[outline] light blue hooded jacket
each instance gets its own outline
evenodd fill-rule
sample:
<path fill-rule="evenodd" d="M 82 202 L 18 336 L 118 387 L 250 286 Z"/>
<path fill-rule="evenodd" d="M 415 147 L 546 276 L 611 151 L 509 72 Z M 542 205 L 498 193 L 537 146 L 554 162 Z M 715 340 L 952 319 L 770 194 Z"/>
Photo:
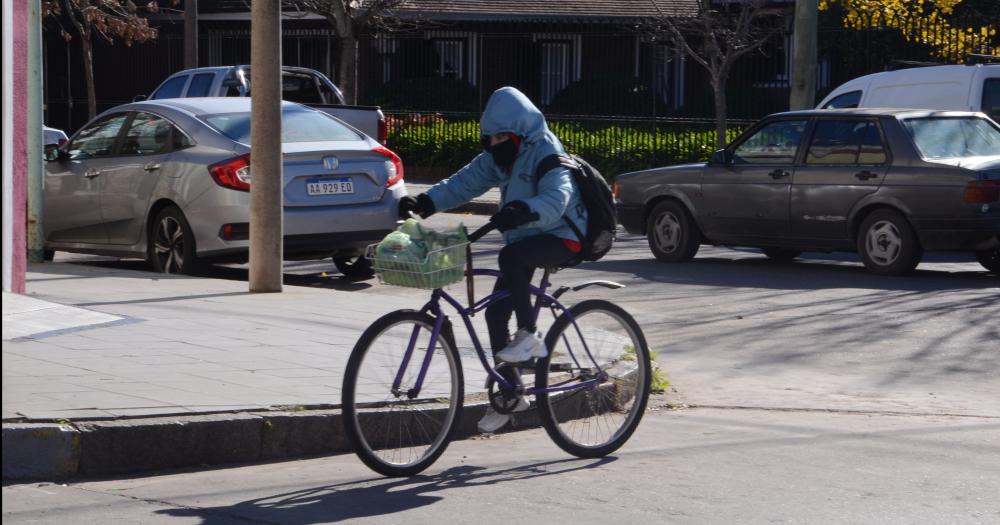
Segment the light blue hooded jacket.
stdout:
<path fill-rule="evenodd" d="M 566 155 L 560 142 L 548 128 L 541 112 L 524 94 L 512 87 L 504 87 L 494 92 L 488 102 L 480 122 L 482 135 L 492 135 L 503 132 L 509 132 L 523 137 L 517 156 L 509 173 L 496 165 L 490 153 L 482 152 L 452 176 L 432 186 L 426 193 L 432 200 L 436 210 L 443 211 L 459 206 L 495 186 L 501 189 L 501 206 L 516 200 L 524 201 L 540 219 L 504 233 L 506 243 L 542 234 L 550 234 L 562 238 L 581 242 L 563 219 L 564 214 L 586 236 L 587 215 L 570 171 L 562 167 L 555 168 L 542 175 L 538 181 L 536 193 L 535 168 L 542 159 L 552 154 Z"/>

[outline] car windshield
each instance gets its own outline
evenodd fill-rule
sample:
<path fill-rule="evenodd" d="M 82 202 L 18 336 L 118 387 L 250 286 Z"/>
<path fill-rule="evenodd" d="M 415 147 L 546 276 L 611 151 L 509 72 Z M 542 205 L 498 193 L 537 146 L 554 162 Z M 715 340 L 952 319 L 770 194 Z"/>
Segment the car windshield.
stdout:
<path fill-rule="evenodd" d="M 910 118 L 903 121 L 904 125 L 911 135 L 923 158 L 931 159 L 995 155 L 1000 155 L 1000 130 L 986 119 L 975 117 L 929 117 L 925 118 Z"/>
<path fill-rule="evenodd" d="M 317 111 L 301 108 L 285 108 L 282 113 L 282 121 L 281 132 L 283 143 L 326 141 L 357 141 L 362 140 L 361 136 L 343 124 L 323 113 Z M 198 117 L 224 135 L 235 141 L 246 144 L 250 144 L 250 113 L 246 112 L 203 115 Z"/>

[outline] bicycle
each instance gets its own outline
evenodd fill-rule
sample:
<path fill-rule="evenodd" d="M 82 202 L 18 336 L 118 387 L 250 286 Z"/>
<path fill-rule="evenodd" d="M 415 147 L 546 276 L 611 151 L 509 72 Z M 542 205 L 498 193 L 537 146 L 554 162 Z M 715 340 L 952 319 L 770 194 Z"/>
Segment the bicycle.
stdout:
<path fill-rule="evenodd" d="M 366 329 L 353 349 L 346 368 L 342 393 L 343 419 L 347 435 L 358 457 L 371 469 L 388 477 L 413 476 L 430 466 L 446 450 L 461 417 L 465 384 L 453 327 L 441 304 L 442 300 L 454 308 L 463 321 L 486 376 L 489 403 L 500 413 L 512 413 L 519 395 L 535 396 L 535 407 L 550 438 L 567 453 L 583 458 L 603 457 L 621 447 L 637 428 L 647 404 L 652 373 L 648 349 L 641 329 L 631 315 L 610 301 L 591 299 L 566 308 L 558 299 L 565 293 L 596 286 L 614 289 L 624 286 L 610 281 L 591 281 L 547 293 L 550 274 L 559 269 L 545 268 L 539 286 L 531 286 L 536 321 L 543 307 L 551 311 L 554 319 L 544 339 L 549 355 L 527 363 L 490 365 L 472 323 L 472 316 L 509 295 L 502 290 L 475 301 L 473 277 L 501 277 L 498 270 L 473 268 L 471 244 L 496 227 L 489 223 L 468 236 L 468 241 L 438 250 L 451 256 L 455 266 L 431 271 L 418 262 L 406 269 L 380 264 L 376 255 L 373 265 L 385 282 L 432 290 L 430 300 L 419 310 L 398 310 L 382 316 Z M 535 371 L 535 386 L 527 389 L 519 380 L 508 381 L 501 372 L 504 367 Z M 469 306 L 464 306 L 441 287 L 465 279 Z M 404 283 L 407 271 L 413 279 Z M 427 259 L 443 254 L 431 252 Z"/>

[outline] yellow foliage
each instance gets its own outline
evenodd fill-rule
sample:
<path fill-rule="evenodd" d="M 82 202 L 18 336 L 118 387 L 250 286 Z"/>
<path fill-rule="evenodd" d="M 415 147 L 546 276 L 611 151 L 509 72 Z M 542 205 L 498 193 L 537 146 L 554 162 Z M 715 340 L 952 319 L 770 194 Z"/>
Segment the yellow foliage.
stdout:
<path fill-rule="evenodd" d="M 935 56 L 960 63 L 970 54 L 974 53 L 995 55 L 1000 54 L 1000 46 L 994 39 L 998 29 L 993 25 L 986 25 L 977 30 L 972 27 L 954 27 L 947 18 L 963 0 L 819 0 L 819 10 L 827 10 L 833 5 L 839 5 L 844 11 L 842 25 L 847 28 L 858 29 L 884 28 L 898 30 L 907 41 L 924 43 L 933 47 Z"/>

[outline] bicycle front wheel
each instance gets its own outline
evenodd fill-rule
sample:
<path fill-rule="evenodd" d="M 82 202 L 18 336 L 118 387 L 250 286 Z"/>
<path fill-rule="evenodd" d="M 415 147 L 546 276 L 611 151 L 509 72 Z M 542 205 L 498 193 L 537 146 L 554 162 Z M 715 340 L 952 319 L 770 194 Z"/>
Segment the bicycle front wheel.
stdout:
<path fill-rule="evenodd" d="M 426 358 L 435 319 L 429 315 L 413 311 L 401 310 L 383 316 L 364 332 L 353 350 L 345 372 L 342 394 L 342 409 L 346 433 L 358 456 L 366 465 L 381 474 L 394 477 L 415 475 L 431 465 L 445 451 L 460 418 L 464 386 L 460 361 L 450 332 L 443 330 L 434 347 L 420 391 L 414 387 Z M 407 363 L 403 366 L 407 349 L 411 344 L 413 349 Z M 401 381 L 394 387 L 397 376 Z"/>
<path fill-rule="evenodd" d="M 640 328 L 630 314 L 612 303 L 601 300 L 588 300 L 573 306 L 553 323 L 545 339 L 549 355 L 539 361 L 536 370 L 536 388 L 570 388 L 563 391 L 541 392 L 536 397 L 541 420 L 550 437 L 560 448 L 573 455 L 587 458 L 602 457 L 621 447 L 629 438 L 639 424 L 646 406 L 650 390 L 651 370 L 648 348 Z M 589 381 L 588 386 L 578 386 Z"/>

